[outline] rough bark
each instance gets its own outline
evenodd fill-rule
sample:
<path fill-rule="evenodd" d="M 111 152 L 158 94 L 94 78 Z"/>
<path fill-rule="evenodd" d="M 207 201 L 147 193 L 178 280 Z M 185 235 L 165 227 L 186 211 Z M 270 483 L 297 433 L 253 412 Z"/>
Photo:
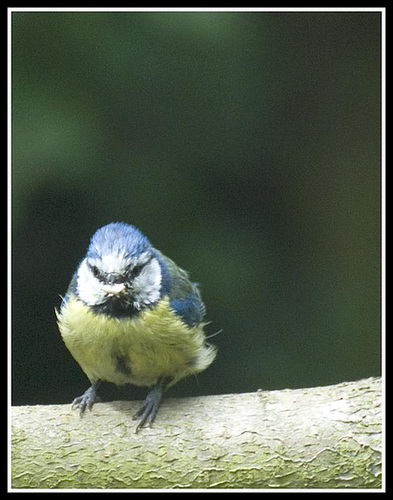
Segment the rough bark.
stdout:
<path fill-rule="evenodd" d="M 382 439 L 381 380 L 376 377 L 363 380 L 324 387 L 178 399 L 165 399 L 152 428 L 143 428 L 138 434 L 134 434 L 135 422 L 129 418 L 141 402 L 123 402 L 99 403 L 82 418 L 67 405 L 13 407 L 11 411 L 12 425 L 12 488 L 119 489 L 140 488 L 147 489 L 190 488 L 194 489 L 297 488 L 381 488 L 381 443 Z"/>

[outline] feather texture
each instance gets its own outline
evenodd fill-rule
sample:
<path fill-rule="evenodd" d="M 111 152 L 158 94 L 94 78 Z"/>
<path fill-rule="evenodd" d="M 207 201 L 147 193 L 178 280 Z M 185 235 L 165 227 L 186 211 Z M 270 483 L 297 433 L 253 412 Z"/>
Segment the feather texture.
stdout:
<path fill-rule="evenodd" d="M 101 314 L 96 314 L 71 293 L 65 303 L 57 314 L 59 328 L 66 346 L 91 381 L 104 380 L 119 385 L 128 383 L 145 386 L 154 385 L 160 377 L 170 377 L 172 385 L 182 378 L 202 371 L 212 363 L 216 354 L 216 349 L 206 343 L 202 323 L 195 326 L 187 326 L 174 312 L 167 297 L 160 301 L 156 308 L 143 311 L 137 318 L 111 318 Z M 119 363 L 123 364 L 119 370 Z"/>

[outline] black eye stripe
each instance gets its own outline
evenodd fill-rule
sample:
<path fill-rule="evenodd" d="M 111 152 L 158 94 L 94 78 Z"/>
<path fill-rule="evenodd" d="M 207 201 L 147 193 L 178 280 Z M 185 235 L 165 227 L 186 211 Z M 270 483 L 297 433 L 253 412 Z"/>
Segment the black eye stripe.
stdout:
<path fill-rule="evenodd" d="M 101 272 L 98 267 L 94 265 L 88 264 L 89 268 L 91 271 L 94 277 L 101 280 L 103 277 L 102 273 Z"/>
<path fill-rule="evenodd" d="M 131 267 L 122 275 L 129 279 L 133 279 L 137 277 L 142 271 L 145 266 L 151 262 L 152 256 L 148 261 L 138 265 L 138 264 Z M 105 272 L 101 271 L 98 266 L 95 265 L 88 262 L 87 264 L 91 272 L 95 278 L 101 281 L 106 281 L 107 276 Z"/>
<path fill-rule="evenodd" d="M 137 265 L 127 271 L 127 276 L 130 278 L 134 278 L 138 276 L 141 272 L 144 266 L 145 265 Z"/>
<path fill-rule="evenodd" d="M 129 279 L 133 279 L 139 275 L 142 271 L 146 265 L 148 265 L 151 261 L 153 257 L 150 257 L 148 261 L 143 263 L 144 264 L 136 265 L 134 266 L 127 271 L 127 274 L 126 274 Z"/>

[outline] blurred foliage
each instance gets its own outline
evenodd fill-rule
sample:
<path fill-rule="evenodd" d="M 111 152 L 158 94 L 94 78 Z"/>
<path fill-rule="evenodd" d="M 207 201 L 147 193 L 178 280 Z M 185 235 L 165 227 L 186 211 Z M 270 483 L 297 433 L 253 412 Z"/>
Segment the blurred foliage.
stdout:
<path fill-rule="evenodd" d="M 381 353 L 380 240 L 381 141 L 380 118 L 381 15 L 377 12 L 279 12 L 13 12 L 12 17 L 12 60 L 13 360 L 13 396 L 15 404 L 67 402 L 87 388 L 89 383 L 62 343 L 53 313 L 96 228 L 116 219 L 137 225 L 157 247 L 186 269 L 200 285 L 208 309 L 209 335 L 223 329 L 212 341 L 220 348 L 216 363 L 197 378 L 181 382 L 170 393 L 178 396 L 321 385 L 379 374 Z M 108 388 L 103 398 L 143 397 L 145 390 Z"/>

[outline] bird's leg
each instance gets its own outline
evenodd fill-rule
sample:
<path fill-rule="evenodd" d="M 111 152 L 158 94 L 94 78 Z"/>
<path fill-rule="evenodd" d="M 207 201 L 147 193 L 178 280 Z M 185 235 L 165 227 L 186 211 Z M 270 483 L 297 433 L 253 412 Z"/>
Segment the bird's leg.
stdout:
<path fill-rule="evenodd" d="M 139 410 L 135 414 L 133 417 L 134 421 L 139 418 L 139 421 L 136 427 L 135 432 L 136 434 L 140 428 L 144 426 L 146 421 L 150 427 L 157 413 L 164 390 L 164 378 L 160 378 L 151 391 L 148 394 L 143 404 Z"/>
<path fill-rule="evenodd" d="M 80 416 L 82 417 L 87 407 L 90 411 L 94 404 L 99 401 L 99 397 L 97 396 L 96 391 L 101 383 L 100 379 L 95 381 L 93 381 L 91 387 L 86 390 L 83 395 L 74 399 L 72 405 L 73 408 L 78 408 L 80 412 Z"/>

